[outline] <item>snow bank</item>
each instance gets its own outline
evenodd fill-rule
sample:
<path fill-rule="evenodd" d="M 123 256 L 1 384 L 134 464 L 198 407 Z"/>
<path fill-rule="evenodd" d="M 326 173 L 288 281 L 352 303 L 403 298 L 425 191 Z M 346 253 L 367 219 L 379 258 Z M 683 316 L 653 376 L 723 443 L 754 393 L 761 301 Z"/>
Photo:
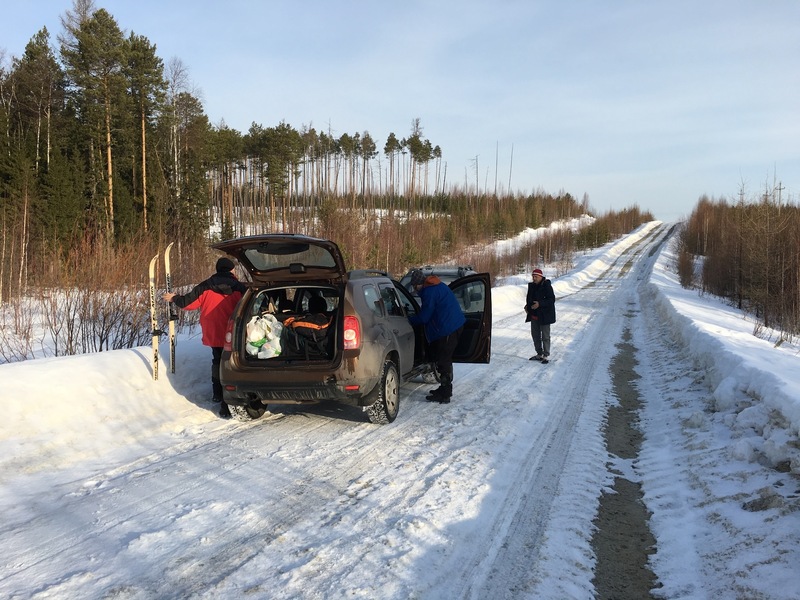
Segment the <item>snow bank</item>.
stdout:
<path fill-rule="evenodd" d="M 777 347 L 771 341 L 754 336 L 755 323 L 735 309 L 721 304 L 718 299 L 705 298 L 696 291 L 681 288 L 674 270 L 676 255 L 672 244 L 666 244 L 661 251 L 646 289 L 645 298 L 654 303 L 660 316 L 672 327 L 675 339 L 694 362 L 703 370 L 713 392 L 709 401 L 713 410 L 724 415 L 723 420 L 740 440 L 732 450 L 737 457 L 753 460 L 763 456 L 773 467 L 790 467 L 794 473 L 800 473 L 800 453 L 796 447 L 800 421 L 800 361 L 796 347 L 785 343 Z"/>

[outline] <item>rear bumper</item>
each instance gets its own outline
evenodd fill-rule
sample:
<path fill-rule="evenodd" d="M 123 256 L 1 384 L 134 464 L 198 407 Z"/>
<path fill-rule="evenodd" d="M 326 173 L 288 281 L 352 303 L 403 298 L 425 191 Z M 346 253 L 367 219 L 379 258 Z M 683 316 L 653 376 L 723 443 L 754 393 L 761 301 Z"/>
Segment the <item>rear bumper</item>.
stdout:
<path fill-rule="evenodd" d="M 353 406 L 363 406 L 367 404 L 365 398 L 374 387 L 378 381 L 355 382 L 351 381 L 333 381 L 314 383 L 284 383 L 266 384 L 226 383 L 223 379 L 223 397 L 226 403 L 236 405 L 246 405 L 256 401 L 265 404 L 315 404 L 328 401 L 334 401 Z"/>

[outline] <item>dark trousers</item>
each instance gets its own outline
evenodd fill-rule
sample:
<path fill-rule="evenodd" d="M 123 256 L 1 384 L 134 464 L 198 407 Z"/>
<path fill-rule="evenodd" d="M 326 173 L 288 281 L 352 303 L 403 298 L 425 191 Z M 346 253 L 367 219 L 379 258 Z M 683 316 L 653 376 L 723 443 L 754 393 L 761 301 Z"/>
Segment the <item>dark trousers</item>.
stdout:
<path fill-rule="evenodd" d="M 541 323 L 539 320 L 531 320 L 531 334 L 537 355 L 548 357 L 550 354 L 550 324 Z"/>
<path fill-rule="evenodd" d="M 211 377 L 212 383 L 213 397 L 215 401 L 222 401 L 223 393 L 220 377 L 220 366 L 223 349 L 222 347 L 211 347 L 212 353 L 212 372 Z"/>
<path fill-rule="evenodd" d="M 453 355 L 457 346 L 459 338 L 463 330 L 463 326 L 447 336 L 437 339 L 431 343 L 431 348 L 434 359 L 437 365 L 437 369 L 440 375 L 440 395 L 449 398 L 452 394 L 453 372 Z"/>
<path fill-rule="evenodd" d="M 214 402 L 220 402 L 219 415 L 223 418 L 231 418 L 229 406 L 223 401 L 223 390 L 220 378 L 220 366 L 223 349 L 222 347 L 212 347 L 212 385 Z"/>

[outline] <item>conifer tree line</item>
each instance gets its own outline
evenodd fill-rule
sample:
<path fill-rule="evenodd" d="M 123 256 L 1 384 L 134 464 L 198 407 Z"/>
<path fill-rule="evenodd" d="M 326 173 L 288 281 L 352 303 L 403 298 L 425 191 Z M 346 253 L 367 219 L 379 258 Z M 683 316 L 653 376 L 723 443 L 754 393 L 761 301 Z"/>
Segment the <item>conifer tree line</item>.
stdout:
<path fill-rule="evenodd" d="M 754 333 L 758 333 L 764 327 L 777 330 L 782 333 L 781 339 L 790 339 L 800 332 L 800 209 L 796 204 L 782 200 L 783 185 L 767 184 L 757 198 L 748 198 L 743 186 L 735 200 L 713 199 L 703 195 L 681 230 L 678 269 L 681 282 L 685 287 L 696 286 L 708 293 L 727 299 L 735 306 L 756 316 L 759 324 Z"/>
<path fill-rule="evenodd" d="M 64 340 L 62 353 L 109 349 L 146 341 L 146 267 L 148 259 L 172 240 L 179 256 L 173 256 L 173 280 L 179 287 L 206 278 L 211 261 L 209 241 L 254 233 L 293 232 L 333 239 L 340 244 L 349 268 L 381 268 L 398 277 L 410 266 L 458 258 L 494 273 L 520 268 L 516 261 L 501 265 L 484 256 L 471 257 L 468 248 L 589 212 L 588 196 L 578 201 L 566 191 L 498 194 L 480 188 L 478 173 L 449 174 L 442 148 L 425 138 L 421 120 L 412 119 L 404 136 L 391 132 L 381 141 L 367 131 L 338 134 L 305 126 L 252 124 L 244 134 L 222 123 L 212 126 L 181 59 L 162 60 L 154 42 L 134 32 L 126 32 L 107 10 L 95 7 L 94 0 L 73 0 L 73 7 L 61 16 L 61 30 L 54 35 L 44 27 L 33 35 L 20 56 L 0 55 L 0 306 L 18 298 L 37 297 L 44 290 L 63 290 L 46 298 L 53 329 L 50 336 Z M 529 261 L 546 262 L 568 255 L 576 245 L 603 244 L 653 217 L 637 209 L 606 215 L 581 240 L 562 233 L 523 251 Z M 90 332 L 59 329 L 62 321 L 93 324 Z M 114 333 L 114 324 L 128 320 L 131 330 Z M 30 355 L 27 347 L 9 354 L 16 357 Z M 22 322 L 12 328 L 23 332 L 31 323 Z"/>
<path fill-rule="evenodd" d="M 499 197 L 449 182 L 441 148 L 425 138 L 419 118 L 412 121 L 408 135 L 400 138 L 392 131 L 381 146 L 368 131 L 339 135 L 284 123 L 266 127 L 254 122 L 244 135 L 223 123 L 212 127 L 189 83 L 187 68 L 176 58 L 165 64 L 152 41 L 134 32 L 126 34 L 112 15 L 89 0 L 78 0 L 61 18 L 62 30 L 54 39 L 45 27 L 32 37 L 21 56 L 0 61 L 0 300 L 12 291 L 46 283 L 54 266 L 68 263 L 70 250 L 87 247 L 113 253 L 125 244 L 150 243 L 155 247 L 174 239 L 183 246 L 207 242 L 210 228 L 223 237 L 266 231 L 288 231 L 337 237 L 338 227 L 361 223 L 360 238 L 389 237 L 375 228 L 395 227 L 399 246 L 351 251 L 354 269 L 388 252 L 391 258 L 380 262 L 394 270 L 404 262 L 426 260 L 421 254 L 447 249 L 456 239 L 468 244 L 486 234 L 500 236 L 588 210 L 565 193 Z M 439 237 L 439 242 L 420 245 L 419 240 Z M 442 214 L 442 219 L 420 218 L 424 214 Z M 375 214 L 389 215 L 372 224 Z"/>

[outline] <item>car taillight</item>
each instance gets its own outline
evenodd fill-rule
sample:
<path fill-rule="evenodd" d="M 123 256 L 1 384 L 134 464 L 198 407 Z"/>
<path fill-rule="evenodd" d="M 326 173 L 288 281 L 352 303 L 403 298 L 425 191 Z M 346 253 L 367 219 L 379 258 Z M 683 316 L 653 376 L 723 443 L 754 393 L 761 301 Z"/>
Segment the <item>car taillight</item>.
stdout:
<path fill-rule="evenodd" d="M 223 351 L 232 351 L 233 330 L 234 324 L 232 316 L 228 321 L 225 334 L 225 339 L 223 349 Z"/>
<path fill-rule="evenodd" d="M 346 350 L 359 349 L 361 341 L 360 324 L 358 320 L 355 316 L 345 316 L 344 321 L 344 349 Z"/>

